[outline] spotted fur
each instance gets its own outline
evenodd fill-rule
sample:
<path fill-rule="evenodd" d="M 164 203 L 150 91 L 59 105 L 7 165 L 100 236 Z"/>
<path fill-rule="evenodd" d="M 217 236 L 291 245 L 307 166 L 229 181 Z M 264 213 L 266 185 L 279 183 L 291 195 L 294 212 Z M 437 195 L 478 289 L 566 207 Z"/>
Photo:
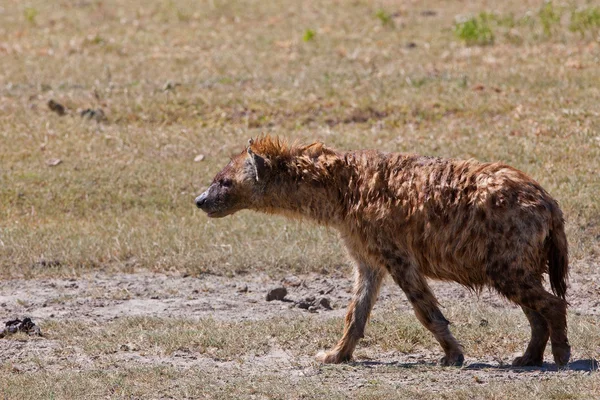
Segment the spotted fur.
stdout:
<path fill-rule="evenodd" d="M 488 286 L 522 307 L 531 325 L 532 337 L 525 354 L 513 362 L 518 366 L 542 364 L 546 343 L 550 338 L 555 362 L 561 366 L 568 362 L 570 355 L 566 326 L 568 254 L 562 213 L 556 201 L 535 181 L 522 172 L 502 163 L 483 163 L 473 160 L 457 160 L 369 150 L 341 152 L 317 143 L 306 146 L 290 145 L 278 139 L 265 136 L 253 142 L 217 175 L 208 190 L 196 199 L 196 204 L 212 217 L 222 217 L 243 209 L 310 219 L 338 230 L 356 266 L 354 296 L 348 308 L 343 337 L 332 350 L 319 356 L 324 363 L 337 363 L 350 360 L 358 340 L 364 336 L 364 329 L 384 276 L 389 273 L 405 293 L 421 323 L 432 332 L 444 350 L 443 365 L 461 365 L 464 359 L 462 348 L 448 329 L 449 321 L 443 316 L 426 278 L 457 282 L 476 291 Z M 547 292 L 542 285 L 543 273 L 548 273 L 554 294 Z"/>

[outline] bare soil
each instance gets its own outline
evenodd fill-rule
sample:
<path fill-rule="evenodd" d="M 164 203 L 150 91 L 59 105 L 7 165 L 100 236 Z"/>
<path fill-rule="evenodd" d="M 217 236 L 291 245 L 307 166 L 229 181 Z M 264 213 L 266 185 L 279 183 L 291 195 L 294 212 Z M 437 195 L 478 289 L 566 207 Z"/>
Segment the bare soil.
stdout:
<path fill-rule="evenodd" d="M 20 372 L 59 371 L 68 368 L 82 371 L 93 368 L 99 357 L 115 363 L 142 366 L 163 366 L 222 374 L 222 379 L 265 374 L 280 376 L 293 382 L 327 373 L 329 366 L 323 366 L 314 361 L 314 353 L 297 356 L 275 344 L 264 355 L 244 355 L 241 360 L 221 359 L 192 351 L 176 351 L 171 354 L 147 354 L 126 343 L 110 354 L 88 356 L 84 350 L 71 352 L 68 360 L 56 360 L 57 350 L 65 344 L 50 331 L 53 322 L 76 321 L 97 326 L 126 318 L 139 317 L 175 318 L 201 320 L 208 318 L 226 322 L 265 321 L 275 318 L 305 318 L 342 320 L 351 295 L 352 280 L 340 274 L 329 276 L 315 274 L 274 279 L 266 275 L 245 275 L 230 277 L 207 275 L 196 277 L 138 271 L 134 273 L 109 274 L 98 272 L 71 279 L 12 280 L 0 282 L 0 321 L 6 321 L 15 317 L 30 316 L 47 337 L 34 339 L 17 336 L 0 339 L 0 364 L 10 363 Z M 543 368 L 512 369 L 508 364 L 516 354 L 507 354 L 502 359 L 492 356 L 481 358 L 470 357 L 466 348 L 466 365 L 462 368 L 439 368 L 430 374 L 441 351 L 420 350 L 406 353 L 398 351 L 371 351 L 363 347 L 357 354 L 356 361 L 341 368 L 343 373 L 334 375 L 346 389 L 360 388 L 374 380 L 396 385 L 415 384 L 430 391 L 442 391 L 449 387 L 457 388 L 474 383 L 507 382 L 517 380 L 539 380 L 549 376 L 593 373 L 598 365 L 592 358 L 576 358 L 564 370 L 558 371 L 549 357 Z M 600 273 L 572 275 L 569 301 L 571 305 L 570 312 L 579 315 L 598 316 L 600 312 Z M 455 284 L 432 281 L 432 286 L 441 304 L 458 302 L 495 308 L 517 308 L 492 292 L 473 293 Z M 398 312 L 409 311 L 410 307 L 400 290 L 388 280 L 382 289 L 374 314 L 392 309 Z M 298 302 L 308 298 L 327 298 L 333 310 L 320 307 L 309 310 L 298 307 Z M 268 289 L 285 286 L 288 293 L 283 301 L 265 301 Z"/>

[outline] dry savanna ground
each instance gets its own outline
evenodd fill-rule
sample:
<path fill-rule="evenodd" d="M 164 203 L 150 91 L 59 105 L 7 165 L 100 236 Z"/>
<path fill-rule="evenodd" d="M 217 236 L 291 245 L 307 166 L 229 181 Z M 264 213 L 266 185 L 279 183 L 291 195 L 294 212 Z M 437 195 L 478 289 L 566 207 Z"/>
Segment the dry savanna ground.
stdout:
<path fill-rule="evenodd" d="M 600 397 L 600 385 L 594 361 L 600 358 L 600 107 L 600 4 L 589 1 L 316 1 L 202 0 L 141 1 L 89 0 L 76 1 L 3 0 L 0 7 L 0 322 L 29 315 L 41 327 L 44 337 L 29 337 L 22 333 L 0 339 L 0 398 L 407 398 L 584 399 Z M 544 368 L 516 370 L 506 365 L 525 348 L 529 329 L 522 312 L 488 292 L 477 296 L 449 283 L 433 285 L 456 334 L 466 347 L 467 365 L 462 368 L 442 368 L 435 365 L 442 352 L 429 334 L 418 324 L 399 289 L 387 282 L 354 363 L 336 366 L 320 366 L 311 356 L 336 342 L 351 287 L 350 266 L 334 232 L 304 223 L 243 212 L 222 220 L 208 220 L 192 202 L 229 157 L 262 132 L 305 142 L 319 141 L 344 149 L 366 148 L 505 162 L 531 174 L 559 200 L 566 215 L 572 262 L 569 326 L 574 360 L 565 370 L 557 371 L 548 352 Z M 304 310 L 293 303 L 309 296 L 328 298 L 333 309 Z M 289 301 L 265 302 L 265 292 L 273 285 L 286 285 Z"/>

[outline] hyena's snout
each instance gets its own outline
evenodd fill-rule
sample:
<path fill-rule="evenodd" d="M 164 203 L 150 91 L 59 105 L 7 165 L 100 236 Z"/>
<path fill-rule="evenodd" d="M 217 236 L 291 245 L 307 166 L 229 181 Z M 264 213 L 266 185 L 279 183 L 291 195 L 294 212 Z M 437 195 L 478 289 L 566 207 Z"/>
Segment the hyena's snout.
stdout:
<path fill-rule="evenodd" d="M 223 217 L 232 213 L 231 200 L 231 196 L 228 196 L 225 191 L 221 190 L 215 185 L 211 185 L 207 190 L 196 198 L 195 201 L 196 206 L 206 213 L 209 218 Z"/>
<path fill-rule="evenodd" d="M 204 211 L 208 211 L 207 208 L 208 190 L 207 190 L 204 192 L 195 199 L 195 202 L 196 206 Z"/>

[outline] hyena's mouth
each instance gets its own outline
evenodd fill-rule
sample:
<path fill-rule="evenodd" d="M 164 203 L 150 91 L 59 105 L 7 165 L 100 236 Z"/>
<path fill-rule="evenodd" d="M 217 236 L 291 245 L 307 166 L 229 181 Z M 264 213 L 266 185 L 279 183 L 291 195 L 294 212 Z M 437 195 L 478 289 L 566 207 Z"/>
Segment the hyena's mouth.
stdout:
<path fill-rule="evenodd" d="M 200 202 L 196 201 L 197 207 L 203 210 L 209 218 L 221 218 L 229 215 L 238 210 L 231 208 L 225 207 L 221 204 L 216 204 L 212 202 Z"/>
<path fill-rule="evenodd" d="M 221 213 L 218 211 L 206 211 L 206 215 L 210 218 L 217 218 L 219 217 Z"/>
<path fill-rule="evenodd" d="M 212 209 L 204 209 L 204 210 L 209 218 L 220 218 L 228 216 L 234 213 L 240 209 L 236 208 L 214 208 Z"/>

